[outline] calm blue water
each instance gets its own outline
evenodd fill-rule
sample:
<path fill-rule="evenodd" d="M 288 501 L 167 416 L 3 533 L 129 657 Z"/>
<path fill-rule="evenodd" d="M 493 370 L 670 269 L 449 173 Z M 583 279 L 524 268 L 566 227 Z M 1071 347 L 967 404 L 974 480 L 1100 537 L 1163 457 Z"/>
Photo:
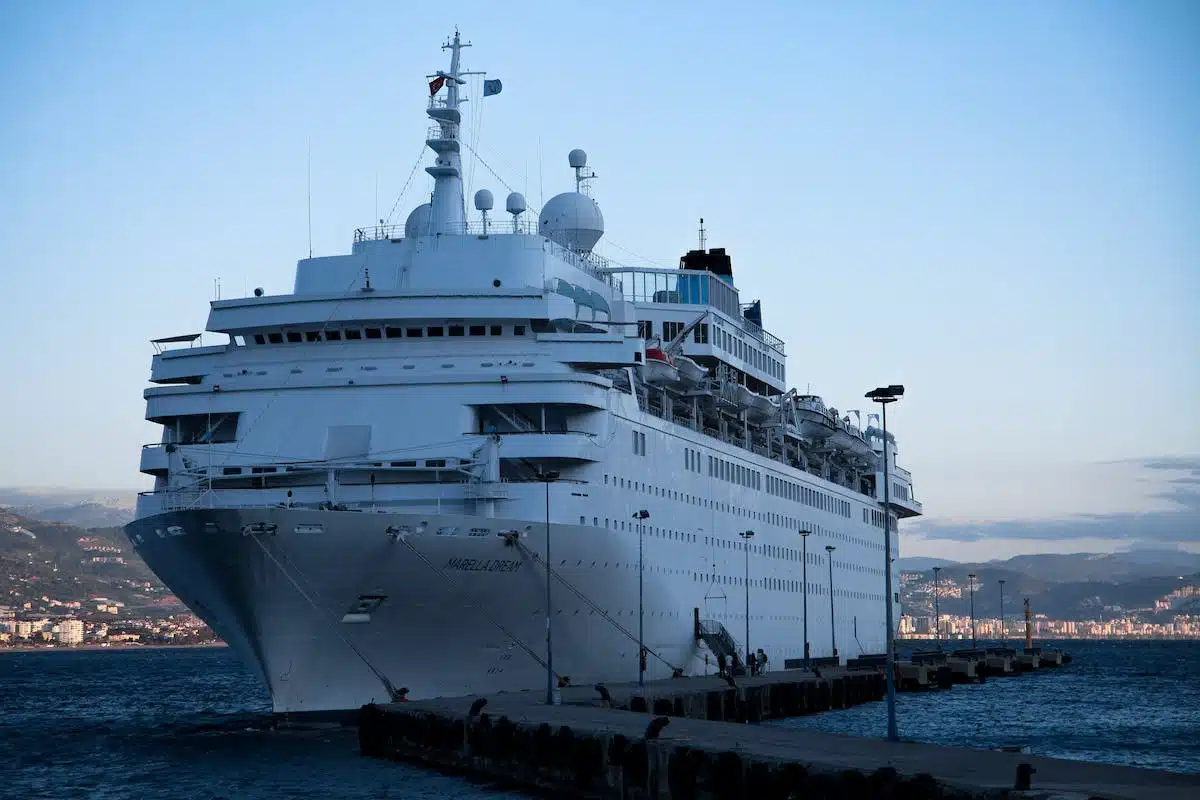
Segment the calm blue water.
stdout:
<path fill-rule="evenodd" d="M 269 697 L 228 648 L 167 650 L 22 653 L 0 655 L 0 797 L 171 800 L 266 800 L 305 798 L 328 800 L 382 800 L 386 798 L 494 798 L 504 794 L 465 780 L 359 756 L 356 733 L 350 729 L 270 730 Z"/>
<path fill-rule="evenodd" d="M 900 738 L 963 747 L 1030 746 L 1032 754 L 1183 772 L 1200 772 L 1200 642 L 1091 642 L 1071 641 L 1056 644 L 1075 657 L 1073 663 L 1057 671 L 1048 670 L 1016 677 L 990 680 L 987 684 L 956 686 L 948 692 L 904 693 L 896 697 Z M 884 703 L 874 703 L 843 711 L 770 723 L 866 737 L 886 736 L 886 713 Z"/>
<path fill-rule="evenodd" d="M 390 798 L 491 798 L 502 793 L 485 785 L 358 756 L 356 734 L 347 730 L 270 730 L 267 695 L 227 648 L 186 650 L 0 654 L 0 798 L 246 799 L 309 798 L 358 800 Z M 1038 754 L 1200 773 L 1200 643 L 1088 643 L 1067 643 L 1076 662 L 1064 669 L 932 693 L 899 695 L 902 737 L 960 746 L 1028 745 Z M 877 704 L 779 723 L 863 736 L 882 736 L 885 731 L 884 704 Z"/>

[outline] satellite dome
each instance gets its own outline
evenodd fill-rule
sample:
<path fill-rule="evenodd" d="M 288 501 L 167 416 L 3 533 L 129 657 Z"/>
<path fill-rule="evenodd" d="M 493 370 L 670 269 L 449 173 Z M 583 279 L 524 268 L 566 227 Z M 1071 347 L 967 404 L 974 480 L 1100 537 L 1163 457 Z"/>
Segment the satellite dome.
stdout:
<path fill-rule="evenodd" d="M 568 157 L 569 159 L 569 166 L 572 168 L 584 168 L 587 164 L 587 155 L 585 151 L 579 148 L 571 150 Z"/>
<path fill-rule="evenodd" d="M 517 192 L 512 192 L 507 196 L 506 203 L 506 211 L 511 214 L 521 214 L 527 209 L 526 201 L 523 195 Z"/>
<path fill-rule="evenodd" d="M 577 192 L 568 192 L 557 195 L 549 200 L 542 209 L 539 219 L 539 233 L 572 251 L 581 253 L 590 251 L 604 234 L 603 216 L 596 200 Z"/>
<path fill-rule="evenodd" d="M 430 203 L 425 203 L 415 208 L 409 215 L 406 221 L 404 229 L 405 237 L 410 238 L 416 237 L 429 232 L 430 226 L 430 218 L 432 207 Z"/>
<path fill-rule="evenodd" d="M 485 211 L 492 210 L 494 201 L 492 191 L 485 189 L 479 189 L 474 196 L 474 202 L 476 210 Z"/>

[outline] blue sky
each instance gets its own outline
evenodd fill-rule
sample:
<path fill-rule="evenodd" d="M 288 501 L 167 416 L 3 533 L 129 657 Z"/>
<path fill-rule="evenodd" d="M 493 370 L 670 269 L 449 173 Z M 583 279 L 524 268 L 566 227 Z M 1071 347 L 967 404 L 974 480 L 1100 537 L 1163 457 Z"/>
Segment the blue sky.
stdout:
<path fill-rule="evenodd" d="M 929 515 L 905 540 L 905 553 L 976 557 L 1037 549 L 1111 549 L 1139 541 L 1200 548 L 1197 493 L 1200 417 L 1188 404 L 1200 394 L 1200 5 L 1190 2 L 1080 2 L 760 4 L 752 12 L 726 3 L 462 3 L 418 9 L 397 3 L 118 3 L 6 4 L 0 10 L 0 332 L 7 367 L 0 388 L 0 485 L 138 486 L 137 448 L 157 435 L 140 417 L 152 337 L 201 330 L 217 277 L 226 296 L 289 290 L 295 260 L 307 252 L 306 154 L 311 146 L 313 247 L 318 255 L 348 250 L 353 228 L 389 214 L 423 147 L 424 74 L 443 65 L 439 44 L 457 23 L 474 44 L 466 64 L 504 80 L 504 93 L 477 105 L 478 153 L 533 204 L 569 187 L 568 149 L 588 149 L 608 232 L 599 250 L 624 263 L 674 265 L 705 216 L 711 245 L 729 248 L 743 298 L 764 297 L 765 326 L 789 342 L 789 380 L 849 409 L 876 383 L 903 382 L 910 391 L 889 417 Z M 400 221 L 430 187 L 420 170 L 394 212 Z M 1183 515 L 1139 533 L 1126 516 Z M 471 188 L 506 188 L 477 162 Z M 1097 514 L 1126 527 L 1100 530 Z"/>

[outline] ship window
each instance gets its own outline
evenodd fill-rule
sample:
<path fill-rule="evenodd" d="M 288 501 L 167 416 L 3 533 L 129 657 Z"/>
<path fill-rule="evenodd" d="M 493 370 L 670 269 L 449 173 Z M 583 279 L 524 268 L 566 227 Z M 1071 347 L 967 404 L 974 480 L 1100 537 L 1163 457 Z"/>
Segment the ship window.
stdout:
<path fill-rule="evenodd" d="M 502 335 L 502 326 L 498 325 L 491 325 L 490 328 L 490 335 L 494 336 L 498 336 Z"/>
<path fill-rule="evenodd" d="M 286 333 L 287 341 L 291 343 L 296 343 L 301 342 L 302 338 L 301 333 L 296 331 L 290 331 Z"/>
<path fill-rule="evenodd" d="M 321 339 L 319 331 L 305 331 L 305 337 L 306 341 L 311 342 L 317 342 Z"/>
<path fill-rule="evenodd" d="M 454 336 L 460 337 L 464 335 L 464 327 L 460 325 L 449 326 L 448 332 L 449 336 L 456 337 Z"/>
<path fill-rule="evenodd" d="M 365 329 L 365 334 L 367 339 L 380 339 L 382 332 L 380 328 L 370 327 Z"/>
<path fill-rule="evenodd" d="M 345 338 L 348 340 L 362 340 L 362 332 L 358 329 L 345 329 Z"/>
<path fill-rule="evenodd" d="M 257 344 L 262 345 L 266 343 L 263 334 L 254 334 L 254 339 Z"/>
<path fill-rule="evenodd" d="M 443 327 L 439 326 L 430 326 L 427 331 L 427 335 L 430 337 L 441 337 L 444 335 L 444 331 Z"/>
<path fill-rule="evenodd" d="M 389 327 L 391 326 L 385 328 L 385 334 L 387 338 L 401 338 L 403 333 L 403 329 L 396 327 Z"/>
<path fill-rule="evenodd" d="M 341 341 L 341 332 L 337 330 L 327 330 L 325 334 L 326 341 Z"/>
<path fill-rule="evenodd" d="M 423 334 L 423 328 L 407 328 L 405 331 L 406 338 L 421 338 Z"/>
<path fill-rule="evenodd" d="M 242 468 L 238 467 L 224 467 L 223 470 L 223 475 L 229 476 L 230 475 L 238 475 L 242 474 Z"/>
<path fill-rule="evenodd" d="M 282 343 L 283 339 L 281 333 L 273 332 L 268 334 L 268 341 L 272 344 L 277 344 Z"/>
<path fill-rule="evenodd" d="M 469 327 L 469 336 L 484 336 L 486 333 L 486 327 L 481 325 L 475 325 Z"/>
<path fill-rule="evenodd" d="M 513 334 L 516 336 L 525 336 L 525 325 L 513 325 Z"/>

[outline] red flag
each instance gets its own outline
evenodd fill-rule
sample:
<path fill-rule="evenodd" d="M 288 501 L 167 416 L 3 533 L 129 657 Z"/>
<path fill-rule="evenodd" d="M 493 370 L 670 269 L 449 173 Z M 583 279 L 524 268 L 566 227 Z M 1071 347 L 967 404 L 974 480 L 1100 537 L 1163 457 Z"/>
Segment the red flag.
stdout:
<path fill-rule="evenodd" d="M 445 76 L 439 76 L 431 81 L 429 85 L 431 97 L 437 94 L 444 85 L 446 80 Z"/>

